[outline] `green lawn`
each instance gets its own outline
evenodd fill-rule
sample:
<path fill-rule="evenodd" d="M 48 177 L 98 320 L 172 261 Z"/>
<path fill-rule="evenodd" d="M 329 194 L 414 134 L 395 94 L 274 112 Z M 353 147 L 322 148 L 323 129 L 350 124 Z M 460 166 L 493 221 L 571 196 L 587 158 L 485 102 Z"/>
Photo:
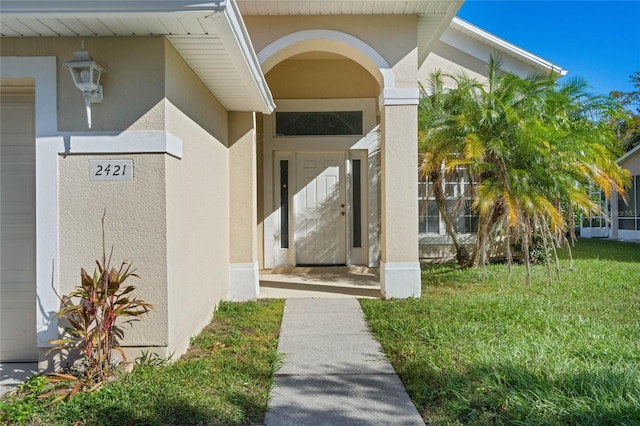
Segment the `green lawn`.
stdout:
<path fill-rule="evenodd" d="M 524 266 L 516 266 L 510 283 L 505 265 L 491 265 L 485 270 L 460 270 L 450 265 L 431 266 L 423 270 L 423 298 L 406 300 L 361 300 L 365 315 L 427 424 L 595 424 L 640 425 L 640 245 L 581 239 L 575 250 L 575 271 L 568 271 L 568 262 L 563 259 L 563 281 L 548 285 L 545 266 L 535 266 L 532 286 L 524 285 Z M 174 364 L 161 367 L 149 365 L 136 366 L 133 373 L 107 385 L 95 393 L 78 395 L 70 401 L 48 406 L 33 395 L 17 400 L 4 399 L 0 404 L 0 423 L 43 425 L 176 425 L 180 424 L 225 425 L 259 423 L 264 419 L 273 372 L 278 361 L 276 349 L 284 301 L 280 300 L 221 304 L 211 324 L 193 341 L 190 351 Z M 37 380 L 30 383 L 34 390 L 42 386 Z"/>
<path fill-rule="evenodd" d="M 423 296 L 419 299 L 385 301 L 361 300 L 368 321 L 427 424 L 515 424 L 640 425 L 640 244 L 627 244 L 594 240 L 580 240 L 574 250 L 575 270 L 570 272 L 567 260 L 562 260 L 562 281 L 548 285 L 545 265 L 534 266 L 532 286 L 525 286 L 524 266 L 516 266 L 510 283 L 505 265 L 491 265 L 485 270 L 460 270 L 450 265 L 426 267 L 423 271 Z"/>
<path fill-rule="evenodd" d="M 0 405 L 0 424 L 25 423 L 39 425 L 176 425 L 188 424 L 209 425 L 231 425 L 261 422 L 266 411 L 273 373 L 278 361 L 276 350 L 284 302 L 279 300 L 241 303 L 222 303 L 209 326 L 197 337 L 193 339 L 190 351 L 176 362 L 167 366 L 140 365 L 135 367 L 132 373 L 92 393 L 76 395 L 72 400 L 47 406 L 46 401 L 36 401 L 30 395 L 18 401 L 5 400 Z"/>

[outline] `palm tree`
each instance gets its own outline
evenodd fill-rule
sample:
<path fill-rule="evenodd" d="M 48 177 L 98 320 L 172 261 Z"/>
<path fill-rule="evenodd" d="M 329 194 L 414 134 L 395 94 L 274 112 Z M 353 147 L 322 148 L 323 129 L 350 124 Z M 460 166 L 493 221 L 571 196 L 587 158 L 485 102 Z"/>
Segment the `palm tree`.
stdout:
<path fill-rule="evenodd" d="M 456 157 L 463 147 L 463 140 L 452 120 L 455 120 L 456 112 L 464 103 L 456 96 L 462 92 L 447 90 L 442 72 L 437 71 L 429 76 L 427 88 L 421 87 L 421 96 L 418 108 L 419 136 L 419 150 L 421 154 L 419 171 L 422 178 L 431 183 L 431 191 L 448 234 L 452 240 L 456 253 L 456 259 L 459 265 L 466 266 L 469 260 L 469 254 L 465 246 L 460 243 L 453 222 L 457 211 L 462 201 L 460 196 L 452 207 L 448 208 L 444 185 L 447 174 L 447 164 Z M 426 200 L 421 209 L 427 209 Z"/>
<path fill-rule="evenodd" d="M 436 161 L 447 162 L 446 169 L 461 166 L 467 167 L 477 179 L 474 207 L 479 215 L 476 248 L 468 260 L 468 266 L 481 266 L 487 263 L 487 246 L 492 240 L 492 232 L 502 229 L 506 238 L 507 258 L 511 259 L 510 247 L 512 240 L 521 242 L 529 283 L 531 261 L 529 253 L 534 233 L 540 234 L 545 249 L 550 280 L 551 274 L 549 251 L 553 252 L 559 276 L 556 246 L 570 248 L 567 238 L 567 224 L 572 224 L 574 206 L 586 212 L 596 212 L 600 207 L 589 199 L 587 189 L 592 183 L 602 189 L 608 198 L 613 190 L 623 193 L 630 178 L 615 162 L 619 147 L 611 128 L 597 118 L 607 116 L 616 105 L 606 99 L 588 95 L 585 82 L 577 78 L 559 86 L 554 76 L 534 75 L 524 79 L 514 74 L 501 71 L 499 59 L 491 58 L 487 83 L 481 83 L 464 75 L 450 76 L 457 85 L 447 93 L 446 99 L 449 103 L 439 103 L 444 111 L 437 113 L 430 129 L 423 129 L 423 148 L 434 161 L 423 169 L 434 173 Z"/>

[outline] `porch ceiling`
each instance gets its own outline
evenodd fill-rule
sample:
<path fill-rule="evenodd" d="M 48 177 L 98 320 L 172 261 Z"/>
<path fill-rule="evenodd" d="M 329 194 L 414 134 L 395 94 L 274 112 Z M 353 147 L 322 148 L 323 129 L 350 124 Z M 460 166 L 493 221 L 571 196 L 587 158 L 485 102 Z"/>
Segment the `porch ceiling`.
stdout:
<path fill-rule="evenodd" d="M 130 1 L 26 0 L 14 1 L 2 0 L 0 4 L 0 37 L 57 37 L 166 36 L 208 88 L 229 111 L 257 111 L 270 114 L 275 106 L 235 2 L 223 0 L 205 3 L 190 1 Z"/>
<path fill-rule="evenodd" d="M 243 15 L 390 15 L 408 15 L 427 14 L 446 15 L 455 4 L 463 2 L 448 0 L 412 0 L 392 1 L 370 0 L 343 1 L 335 0 L 308 0 L 304 1 L 276 0 L 238 0 L 240 10 Z"/>

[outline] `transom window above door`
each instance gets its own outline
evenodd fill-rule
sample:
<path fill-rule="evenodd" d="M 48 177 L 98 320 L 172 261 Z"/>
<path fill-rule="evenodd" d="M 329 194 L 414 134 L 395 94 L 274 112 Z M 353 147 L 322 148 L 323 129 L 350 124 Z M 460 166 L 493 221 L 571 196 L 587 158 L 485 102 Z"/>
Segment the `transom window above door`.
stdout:
<path fill-rule="evenodd" d="M 276 112 L 275 125 L 275 137 L 302 136 L 359 136 L 364 134 L 363 119 L 363 111 L 305 111 L 297 112 Z"/>

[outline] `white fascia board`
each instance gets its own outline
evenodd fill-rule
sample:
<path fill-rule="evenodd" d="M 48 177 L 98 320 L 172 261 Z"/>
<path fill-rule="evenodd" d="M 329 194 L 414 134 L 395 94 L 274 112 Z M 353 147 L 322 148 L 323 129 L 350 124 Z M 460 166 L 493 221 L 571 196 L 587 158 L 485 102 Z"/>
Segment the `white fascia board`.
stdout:
<path fill-rule="evenodd" d="M 521 61 L 529 64 L 542 71 L 552 72 L 563 76 L 567 74 L 567 70 L 563 69 L 559 66 L 552 63 L 530 52 L 516 46 L 494 35 L 459 18 L 456 17 L 451 21 L 450 28 L 456 32 L 464 34 L 477 40 L 487 45 L 512 56 Z M 481 60 L 486 61 L 488 57 L 483 57 L 469 47 L 457 37 L 446 31 L 440 40 L 464 52 Z"/>
<path fill-rule="evenodd" d="M 234 59 L 241 62 L 239 69 L 246 70 L 244 79 L 250 86 L 255 94 L 255 99 L 251 110 L 261 112 L 265 114 L 271 114 L 275 109 L 275 103 L 272 96 L 246 28 L 235 0 L 227 0 L 227 6 L 224 12 L 228 26 L 228 31 L 220 31 L 219 36 L 229 47 L 230 52 L 233 45 L 234 49 Z"/>
<path fill-rule="evenodd" d="M 106 0 L 98 1 L 76 0 L 2 0 L 0 4 L 0 13 L 5 14 L 29 15 L 48 14 L 73 14 L 134 13 L 158 13 L 181 12 L 219 12 L 226 8 L 228 0 L 217 0 L 201 2 L 190 0 L 161 0 L 157 1 L 139 0 Z"/>
<path fill-rule="evenodd" d="M 629 151 L 621 157 L 615 161 L 619 164 L 620 164 L 625 161 L 629 158 L 639 153 L 640 153 L 640 144 Z"/>

